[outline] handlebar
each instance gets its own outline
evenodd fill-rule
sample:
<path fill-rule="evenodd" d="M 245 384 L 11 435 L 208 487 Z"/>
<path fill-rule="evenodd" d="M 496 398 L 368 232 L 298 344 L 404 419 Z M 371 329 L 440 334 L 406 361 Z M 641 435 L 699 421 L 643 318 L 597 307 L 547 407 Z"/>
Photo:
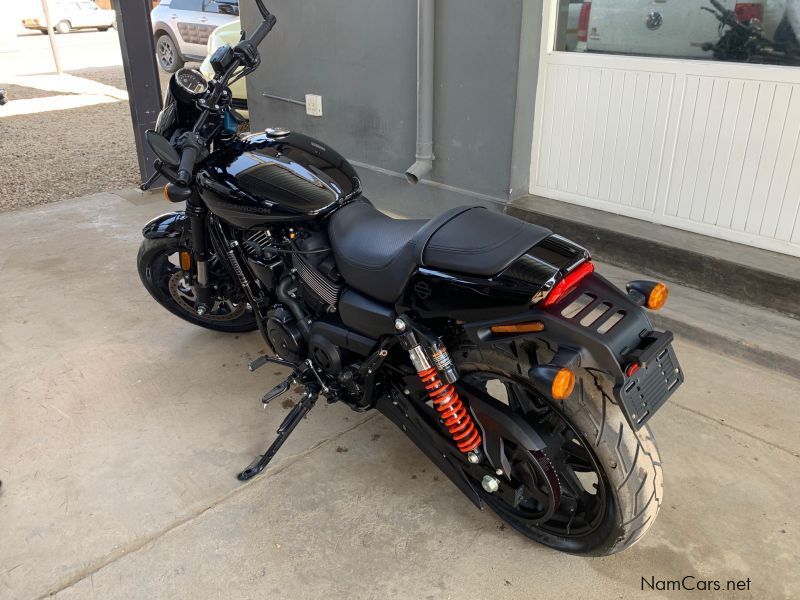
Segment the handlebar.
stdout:
<path fill-rule="evenodd" d="M 254 45 L 258 46 L 270 32 L 276 23 L 277 19 L 271 13 L 267 12 L 261 24 L 251 36 L 249 41 Z"/>
<path fill-rule="evenodd" d="M 191 180 L 196 160 L 198 153 L 198 149 L 193 145 L 188 145 L 183 148 L 178 169 L 178 184 L 183 187 L 187 186 Z"/>
<path fill-rule="evenodd" d="M 276 24 L 277 20 L 265 7 L 262 0 L 255 0 L 256 5 L 262 17 L 263 21 L 249 39 L 242 40 L 237 46 L 240 51 L 235 52 L 233 63 L 219 79 L 213 89 L 207 105 L 216 106 L 225 88 L 227 82 L 237 69 L 243 65 L 252 67 L 252 61 L 257 67 L 258 61 L 257 45 L 260 45 Z M 199 133 L 211 111 L 206 106 L 194 126 L 191 133 L 186 135 L 181 150 L 180 162 L 177 173 L 178 177 L 177 183 L 183 187 L 188 186 L 192 179 L 195 164 L 199 153 L 205 146 L 205 142 Z"/>

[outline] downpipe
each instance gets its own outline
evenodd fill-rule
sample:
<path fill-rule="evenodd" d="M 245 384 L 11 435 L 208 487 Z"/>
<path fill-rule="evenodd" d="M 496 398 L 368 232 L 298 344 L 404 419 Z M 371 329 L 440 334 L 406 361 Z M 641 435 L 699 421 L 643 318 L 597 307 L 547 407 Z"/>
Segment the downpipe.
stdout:
<path fill-rule="evenodd" d="M 416 147 L 416 162 L 407 169 L 405 173 L 407 180 L 410 184 L 416 184 L 427 175 L 432 169 L 434 157 L 433 150 L 434 73 L 434 31 L 435 19 L 434 0 L 418 0 L 417 47 L 417 124 Z"/>

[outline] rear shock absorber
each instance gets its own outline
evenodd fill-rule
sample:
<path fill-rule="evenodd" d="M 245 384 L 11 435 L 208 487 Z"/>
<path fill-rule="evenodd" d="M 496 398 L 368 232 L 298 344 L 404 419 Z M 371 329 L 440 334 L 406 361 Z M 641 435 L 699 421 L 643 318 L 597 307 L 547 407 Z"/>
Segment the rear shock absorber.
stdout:
<path fill-rule="evenodd" d="M 461 452 L 470 453 L 480 446 L 482 440 L 479 432 L 453 384 L 458 376 L 447 349 L 441 341 L 433 342 L 431 350 L 432 364 L 425 349 L 418 343 L 413 333 L 409 332 L 404 335 L 404 345 L 408 350 L 411 361 L 444 425 Z"/>

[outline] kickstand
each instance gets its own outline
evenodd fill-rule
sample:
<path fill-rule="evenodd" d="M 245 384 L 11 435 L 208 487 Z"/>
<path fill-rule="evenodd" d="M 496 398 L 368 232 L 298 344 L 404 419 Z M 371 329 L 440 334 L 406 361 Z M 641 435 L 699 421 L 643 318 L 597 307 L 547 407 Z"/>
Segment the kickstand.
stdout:
<path fill-rule="evenodd" d="M 244 470 L 236 477 L 241 481 L 247 481 L 263 471 L 295 428 L 309 411 L 314 407 L 319 395 L 319 390 L 314 385 L 308 385 L 303 396 L 286 417 L 277 430 L 277 436 L 271 445 L 264 454 L 255 460 Z"/>

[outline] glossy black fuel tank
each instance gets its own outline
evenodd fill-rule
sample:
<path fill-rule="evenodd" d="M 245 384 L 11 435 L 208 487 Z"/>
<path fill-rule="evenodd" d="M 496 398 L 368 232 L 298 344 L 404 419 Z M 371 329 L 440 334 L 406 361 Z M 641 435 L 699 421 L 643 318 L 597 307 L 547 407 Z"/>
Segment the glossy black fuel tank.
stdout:
<path fill-rule="evenodd" d="M 269 128 L 266 132 L 254 134 L 236 142 L 210 156 L 197 178 L 201 196 L 210 210 L 224 220 L 238 227 L 247 228 L 279 221 L 308 219 L 323 215 L 361 193 L 361 182 L 353 167 L 339 153 L 317 140 L 299 133 Z"/>

